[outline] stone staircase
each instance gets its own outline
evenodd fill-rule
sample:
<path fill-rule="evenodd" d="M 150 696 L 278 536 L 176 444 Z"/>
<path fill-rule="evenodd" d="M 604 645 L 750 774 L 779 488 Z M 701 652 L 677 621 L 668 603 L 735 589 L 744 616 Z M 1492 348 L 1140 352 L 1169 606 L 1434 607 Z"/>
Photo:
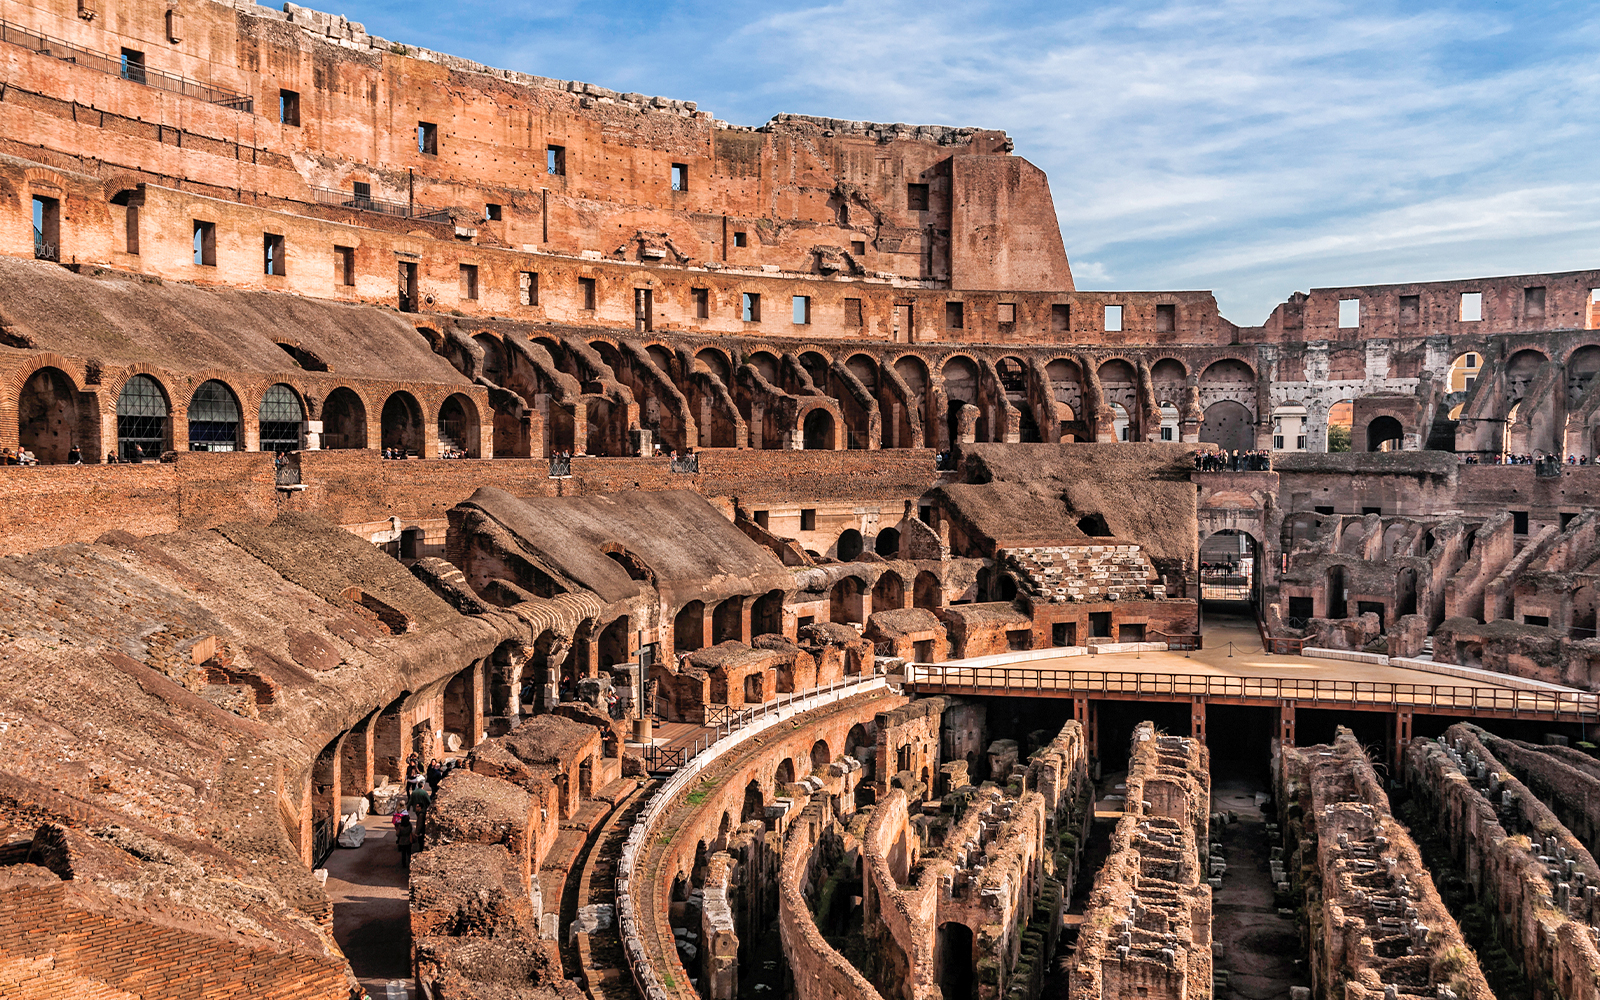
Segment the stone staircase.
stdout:
<path fill-rule="evenodd" d="M 1165 598 L 1165 586 L 1151 581 L 1158 578 L 1151 564 L 1138 545 L 1127 544 L 1082 545 L 1017 548 L 1000 552 L 1002 566 L 1011 570 L 1021 589 L 1037 599 L 1056 603 Z"/>

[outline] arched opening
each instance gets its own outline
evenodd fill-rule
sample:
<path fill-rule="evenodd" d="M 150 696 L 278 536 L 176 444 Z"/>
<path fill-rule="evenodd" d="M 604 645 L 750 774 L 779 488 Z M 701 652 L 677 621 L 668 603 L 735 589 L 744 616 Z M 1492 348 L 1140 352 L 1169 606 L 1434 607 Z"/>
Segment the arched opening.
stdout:
<path fill-rule="evenodd" d="M 924 571 L 918 572 L 913 585 L 913 607 L 932 610 L 943 606 L 943 594 L 942 585 L 936 575 L 930 571 Z"/>
<path fill-rule="evenodd" d="M 786 758 L 778 764 L 774 774 L 774 787 L 776 792 L 780 792 L 796 780 L 794 761 L 790 758 Z"/>
<path fill-rule="evenodd" d="M 322 406 L 323 428 L 322 447 L 330 450 L 363 449 L 368 446 L 365 407 L 360 397 L 352 389 L 341 387 L 331 392 Z"/>
<path fill-rule="evenodd" d="M 1370 452 L 1402 450 L 1404 429 L 1399 420 L 1390 415 L 1382 415 L 1375 418 L 1368 424 L 1366 450 Z"/>
<path fill-rule="evenodd" d="M 1113 440 L 1126 443 L 1132 439 L 1133 430 L 1127 410 L 1120 403 L 1110 403 L 1113 417 Z"/>
<path fill-rule="evenodd" d="M 504 719 L 517 715 L 520 705 L 523 657 L 520 649 L 513 641 L 508 640 L 499 644 L 494 650 L 486 667 L 491 714 Z"/>
<path fill-rule="evenodd" d="M 836 433 L 834 417 L 827 409 L 817 408 L 810 411 L 804 419 L 803 430 L 803 442 L 805 450 L 834 450 L 836 446 Z"/>
<path fill-rule="evenodd" d="M 1272 412 L 1273 449 L 1279 451 L 1306 451 L 1306 437 L 1307 409 L 1296 402 L 1279 406 Z"/>
<path fill-rule="evenodd" d="M 1087 440 L 1090 436 L 1087 429 L 1077 416 L 1082 410 L 1082 373 L 1077 364 L 1067 359 L 1056 359 L 1049 362 L 1046 367 L 1055 407 L 1057 441 Z"/>
<path fill-rule="evenodd" d="M 876 612 L 902 609 L 905 605 L 904 582 L 898 574 L 893 572 L 884 572 L 873 586 L 872 597 L 872 611 Z"/>
<path fill-rule="evenodd" d="M 208 380 L 199 386 L 191 398 L 187 412 L 189 447 L 191 451 L 230 452 L 242 449 L 240 406 L 232 390 L 225 384 L 216 380 Z"/>
<path fill-rule="evenodd" d="M 971 1000 L 977 996 L 977 985 L 973 959 L 974 937 L 970 928 L 961 923 L 951 922 L 938 927 L 935 956 L 935 972 L 943 1000 Z"/>
<path fill-rule="evenodd" d="M 143 374 L 131 377 L 121 391 L 117 404 L 117 453 L 120 460 L 134 462 L 157 458 L 167 449 L 170 438 L 169 404 L 162 388 L 155 379 Z"/>
<path fill-rule="evenodd" d="M 728 641 L 738 641 L 743 639 L 742 621 L 744 602 L 743 598 L 735 596 L 725 600 L 716 607 L 713 613 L 713 644 Z"/>
<path fill-rule="evenodd" d="M 766 671 L 755 671 L 745 676 L 743 686 L 743 704 L 748 705 L 759 705 L 767 699 L 766 683 Z"/>
<path fill-rule="evenodd" d="M 263 395 L 259 411 L 260 451 L 281 453 L 297 450 L 300 446 L 301 433 L 305 420 L 305 412 L 297 393 L 287 385 L 275 384 L 267 389 Z"/>
<path fill-rule="evenodd" d="M 1405 567 L 1397 575 L 1396 592 L 1396 601 L 1394 615 L 1397 622 L 1401 616 L 1416 614 L 1418 607 L 1418 574 L 1414 568 Z"/>
<path fill-rule="evenodd" d="M 506 353 L 504 345 L 499 338 L 484 334 L 479 334 L 473 338 L 475 343 L 483 352 L 481 364 L 481 373 L 486 380 L 496 385 L 504 385 L 507 373 Z"/>
<path fill-rule="evenodd" d="M 1200 441 L 1215 444 L 1228 451 L 1249 451 L 1255 446 L 1253 423 L 1249 409 L 1241 403 L 1230 399 L 1224 399 L 1213 403 L 1205 409 L 1200 435 Z"/>
<path fill-rule="evenodd" d="M 480 458 L 480 427 L 476 404 L 467 396 L 458 393 L 450 395 L 441 406 L 437 422 L 439 458 Z"/>
<path fill-rule="evenodd" d="M 1180 412 L 1176 405 L 1170 402 L 1161 402 L 1160 407 L 1160 440 L 1169 442 L 1181 440 L 1181 421 Z"/>
<path fill-rule="evenodd" d="M 800 365 L 816 388 L 824 392 L 828 392 L 828 375 L 830 364 L 827 358 L 815 351 L 808 351 L 799 355 Z"/>
<path fill-rule="evenodd" d="M 731 370 L 729 362 L 725 354 L 718 350 L 711 348 L 705 348 L 698 352 L 696 359 L 705 365 L 710 372 L 726 386 L 731 384 Z"/>
<path fill-rule="evenodd" d="M 783 591 L 773 590 L 757 599 L 752 607 L 751 618 L 751 630 L 752 636 L 771 634 L 781 634 L 783 630 Z"/>
<path fill-rule="evenodd" d="M 31 453 L 41 465 L 66 464 L 72 447 L 91 444 L 90 460 L 98 460 L 100 456 L 92 454 L 93 445 L 86 439 L 80 445 L 80 413 L 77 390 L 65 373 L 53 367 L 43 367 L 34 372 L 23 385 L 18 399 L 18 441 L 21 448 Z"/>
<path fill-rule="evenodd" d="M 852 561 L 864 551 L 864 542 L 861 534 L 857 529 L 849 528 L 843 531 L 837 540 L 836 549 L 837 557 L 840 561 L 847 562 Z"/>
<path fill-rule="evenodd" d="M 380 422 L 382 448 L 403 452 L 402 457 L 421 456 L 424 444 L 423 415 L 419 403 L 409 392 L 397 391 L 386 400 L 381 413 Z"/>
<path fill-rule="evenodd" d="M 905 384 L 907 391 L 905 406 L 900 416 L 900 430 L 895 443 L 900 447 L 911 447 L 920 432 L 920 439 L 924 447 L 937 445 L 937 429 L 928 422 L 927 392 L 930 380 L 928 369 L 921 359 L 914 355 L 907 355 L 895 361 L 893 367 L 895 372 Z"/>
<path fill-rule="evenodd" d="M 752 779 L 746 786 L 743 804 L 741 812 L 741 824 L 753 821 L 760 821 L 764 822 L 766 806 L 764 794 L 760 785 L 756 779 Z"/>
<path fill-rule="evenodd" d="M 687 652 L 697 650 L 704 647 L 704 604 L 697 600 L 690 602 L 681 609 L 674 618 L 674 649 L 679 652 Z"/>
<path fill-rule="evenodd" d="M 832 762 L 831 752 L 826 741 L 818 739 L 813 745 L 810 752 L 810 757 L 813 773 L 825 770 Z"/>
<path fill-rule="evenodd" d="M 446 733 L 454 733 L 461 738 L 463 745 L 470 745 L 470 732 L 474 707 L 467 698 L 469 670 L 464 670 L 451 678 L 444 691 L 442 701 L 442 726 Z"/>
<path fill-rule="evenodd" d="M 605 626 L 599 635 L 597 642 L 598 661 L 601 670 L 608 670 L 619 664 L 630 662 L 629 652 L 630 620 L 629 616 L 624 615 Z"/>
<path fill-rule="evenodd" d="M 862 581 L 855 577 L 851 576 L 843 578 L 836 583 L 830 595 L 830 621 L 837 623 L 860 623 L 864 621 L 863 607 L 865 590 Z"/>
<path fill-rule="evenodd" d="M 1464 353 L 1456 357 L 1451 364 L 1448 374 L 1447 393 L 1465 393 L 1473 387 L 1481 371 L 1483 359 L 1482 353 L 1474 351 Z"/>
<path fill-rule="evenodd" d="M 1235 615 L 1249 619 L 1249 627 L 1254 627 L 1254 608 L 1259 605 L 1262 582 L 1261 555 L 1257 541 L 1247 533 L 1233 529 L 1224 529 L 1209 536 L 1202 543 L 1200 553 L 1200 597 L 1209 617 Z"/>
<path fill-rule="evenodd" d="M 1326 440 L 1328 453 L 1345 453 L 1351 451 L 1352 426 L 1353 422 L 1353 400 L 1345 399 L 1334 403 L 1329 409 L 1327 425 Z"/>
<path fill-rule="evenodd" d="M 898 553 L 900 536 L 898 530 L 892 527 L 882 529 L 874 540 L 874 550 L 877 554 L 886 558 L 894 558 Z"/>
<path fill-rule="evenodd" d="M 979 402 L 979 388 L 978 369 L 970 359 L 958 356 L 948 360 L 943 369 L 944 391 L 948 402 L 946 416 L 947 444 L 952 447 L 965 442 L 964 434 L 969 431 L 962 426 L 964 407 L 970 406 L 975 409 L 967 416 L 974 421 L 970 429 L 971 441 L 986 442 L 986 425 Z"/>

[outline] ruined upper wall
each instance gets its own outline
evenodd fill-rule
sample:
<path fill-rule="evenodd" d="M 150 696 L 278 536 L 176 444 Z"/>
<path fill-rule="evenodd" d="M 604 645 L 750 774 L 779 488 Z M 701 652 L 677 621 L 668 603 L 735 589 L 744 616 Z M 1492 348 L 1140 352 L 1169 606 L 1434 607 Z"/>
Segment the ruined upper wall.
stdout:
<path fill-rule="evenodd" d="M 419 205 L 445 209 L 474 242 L 599 257 L 876 276 L 961 287 L 1073 289 L 1046 179 L 1038 169 L 1012 158 L 1003 133 L 783 116 L 756 130 L 716 120 L 692 103 L 509 72 L 370 36 L 359 24 L 289 4 L 284 11 L 199 0 L 119 3 L 86 17 L 99 0 L 6 0 L 0 18 L 115 61 L 123 49 L 143 53 L 146 82 L 165 72 L 217 88 L 202 101 L 91 69 L 92 56 L 71 63 L 20 44 L 0 45 L 0 70 L 23 94 L 0 102 L 0 131 L 67 156 L 99 158 L 129 170 L 235 192 L 336 205 L 361 197 L 392 203 L 403 218 Z M 109 135 L 101 114 L 48 121 L 37 114 L 50 102 L 69 102 L 154 128 Z M 951 241 L 956 220 L 967 236 Z"/>

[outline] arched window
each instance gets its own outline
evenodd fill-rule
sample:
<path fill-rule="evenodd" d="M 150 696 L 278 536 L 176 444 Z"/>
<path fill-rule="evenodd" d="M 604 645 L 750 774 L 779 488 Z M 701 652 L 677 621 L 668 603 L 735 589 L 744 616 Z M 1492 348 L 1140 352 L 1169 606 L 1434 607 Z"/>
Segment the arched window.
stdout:
<path fill-rule="evenodd" d="M 260 427 L 260 449 L 265 452 L 287 452 L 299 449 L 301 430 L 305 417 L 299 398 L 293 390 L 285 385 L 277 384 L 268 388 L 263 395 L 259 413 Z"/>
<path fill-rule="evenodd" d="M 192 397 L 188 411 L 189 445 L 192 451 L 230 452 L 240 449 L 240 408 L 232 391 L 220 381 L 210 380 L 201 384 Z"/>
<path fill-rule="evenodd" d="M 154 379 L 144 375 L 136 375 L 125 384 L 117 401 L 118 457 L 125 461 L 137 461 L 147 458 L 157 458 L 165 449 L 168 438 L 169 406 L 160 386 Z"/>

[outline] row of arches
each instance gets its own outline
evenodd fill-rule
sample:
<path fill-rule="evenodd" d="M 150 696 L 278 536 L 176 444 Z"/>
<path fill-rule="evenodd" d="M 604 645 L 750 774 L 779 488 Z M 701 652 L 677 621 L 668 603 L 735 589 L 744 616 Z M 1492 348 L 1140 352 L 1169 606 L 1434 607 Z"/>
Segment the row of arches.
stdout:
<path fill-rule="evenodd" d="M 895 570 L 886 570 L 870 585 L 863 579 L 854 575 L 842 577 L 829 589 L 829 620 L 836 623 L 865 623 L 869 616 L 882 611 L 899 610 L 907 607 L 907 591 L 904 578 Z M 944 588 L 938 577 L 932 571 L 922 570 L 912 581 L 910 607 L 932 610 L 944 606 Z"/>
<path fill-rule="evenodd" d="M 21 387 L 18 399 L 18 446 L 33 453 L 41 464 L 65 464 L 76 446 L 85 462 L 99 462 L 103 446 L 107 457 L 126 462 L 157 458 L 181 441 L 191 451 L 225 452 L 251 450 L 289 452 L 308 446 L 307 429 L 311 414 L 307 399 L 293 387 L 279 382 L 264 389 L 252 414 L 233 387 L 221 379 L 205 380 L 178 406 L 167 386 L 153 374 L 137 373 L 125 380 L 118 393 L 114 409 L 114 427 L 104 427 L 94 395 L 81 390 L 61 368 L 46 366 L 35 370 Z M 320 403 L 320 447 L 330 449 L 368 448 L 371 444 L 366 404 L 355 390 L 338 386 Z M 399 389 L 386 397 L 379 418 L 379 447 L 421 456 L 428 446 L 423 407 L 414 394 Z M 435 418 L 436 454 L 480 455 L 478 405 L 464 393 L 452 393 L 441 404 Z"/>

